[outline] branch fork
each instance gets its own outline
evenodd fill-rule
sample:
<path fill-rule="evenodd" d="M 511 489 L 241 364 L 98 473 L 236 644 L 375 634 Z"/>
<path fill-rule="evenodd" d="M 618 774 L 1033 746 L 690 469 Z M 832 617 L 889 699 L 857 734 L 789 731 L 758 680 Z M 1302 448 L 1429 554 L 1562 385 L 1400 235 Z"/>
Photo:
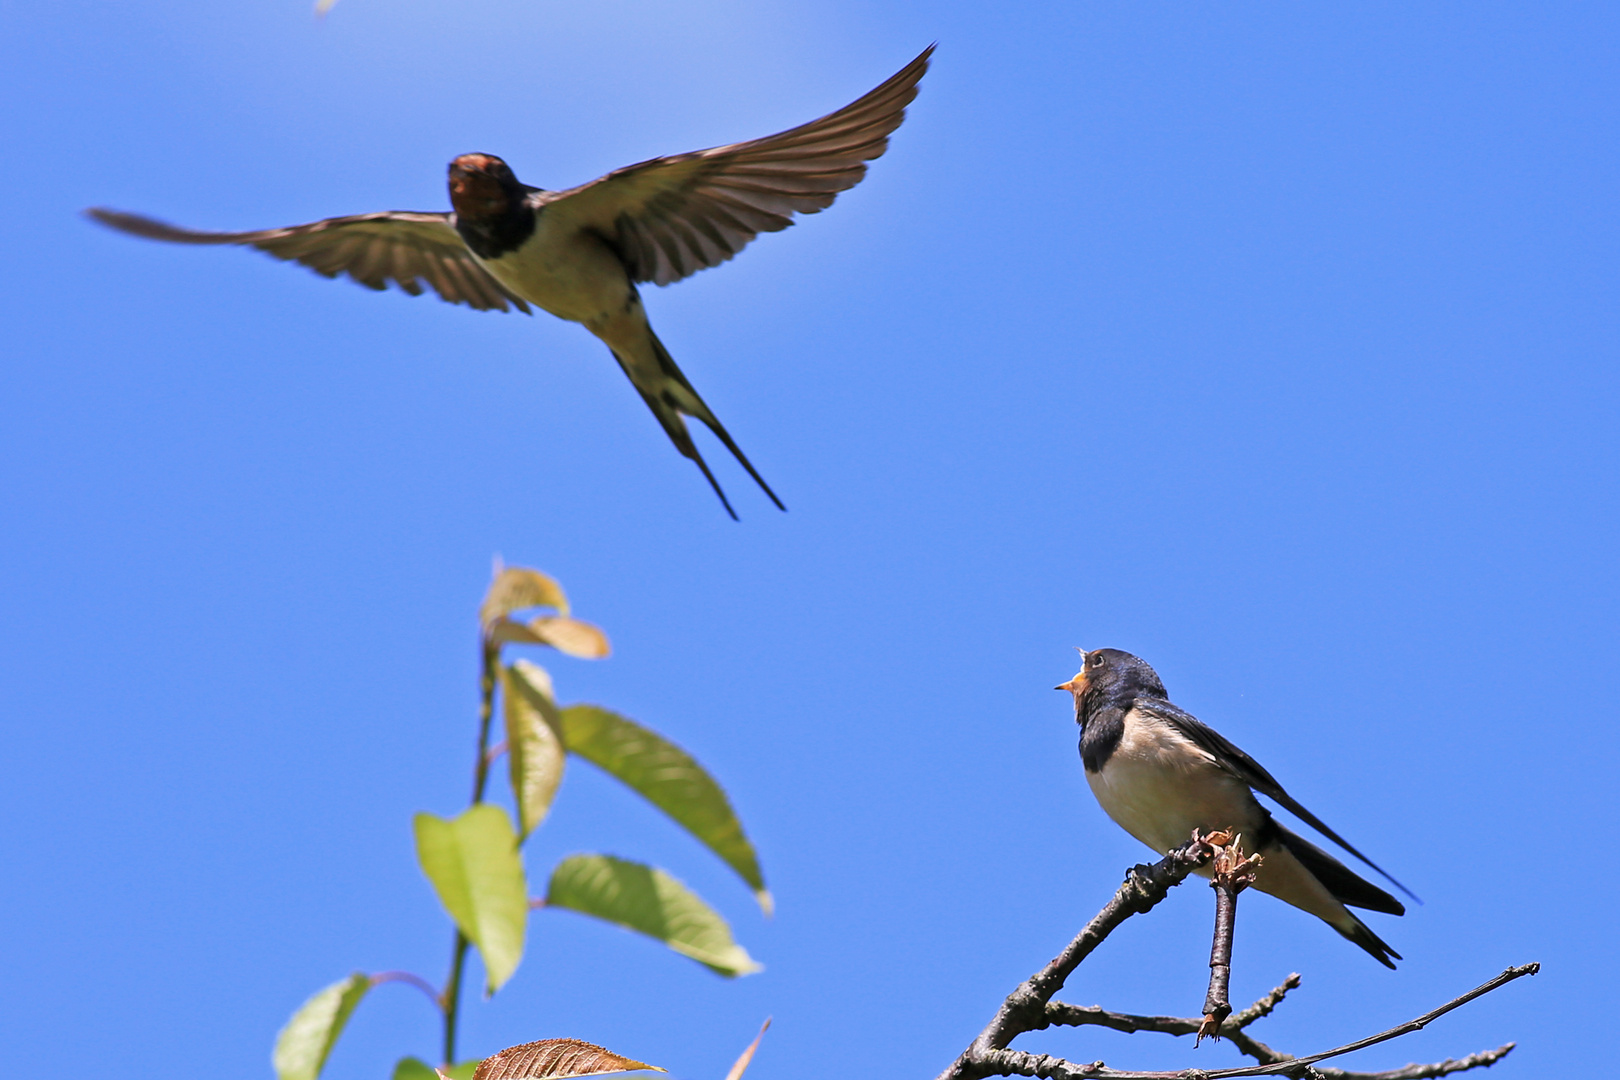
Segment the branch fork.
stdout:
<path fill-rule="evenodd" d="M 1219 924 L 1211 959 L 1211 998 L 1222 966 L 1229 976 L 1231 919 L 1237 893 L 1252 883 L 1259 856 L 1243 856 L 1240 838 L 1229 831 L 1195 836 L 1156 864 L 1133 866 L 1113 898 L 1054 959 L 1012 991 L 973 1042 L 936 1080 L 981 1080 L 994 1076 L 1023 1076 L 1051 1080 L 1225 1080 L 1238 1077 L 1279 1075 L 1314 1080 L 1425 1080 L 1493 1065 L 1515 1048 L 1513 1043 L 1460 1058 L 1378 1072 L 1352 1072 L 1316 1063 L 1394 1039 L 1420 1029 L 1433 1020 L 1540 968 L 1534 963 L 1510 968 L 1482 985 L 1407 1023 L 1340 1047 L 1301 1057 L 1277 1051 L 1250 1036 L 1245 1029 L 1271 1013 L 1301 981 L 1297 973 L 1244 1010 L 1232 1012 L 1223 976 L 1218 1001 L 1200 1018 L 1124 1014 L 1052 1000 L 1073 972 L 1115 928 L 1131 916 L 1150 911 L 1174 887 L 1195 871 L 1209 865 L 1218 897 L 1227 892 L 1233 905 L 1227 916 L 1224 954 Z M 1101 1026 L 1123 1032 L 1149 1031 L 1178 1036 L 1223 1037 L 1257 1064 L 1237 1068 L 1148 1072 L 1113 1069 L 1102 1061 L 1078 1062 L 1009 1048 L 1020 1034 L 1058 1026 Z M 1213 1014 L 1222 1003 L 1226 1010 L 1216 1018 Z"/>

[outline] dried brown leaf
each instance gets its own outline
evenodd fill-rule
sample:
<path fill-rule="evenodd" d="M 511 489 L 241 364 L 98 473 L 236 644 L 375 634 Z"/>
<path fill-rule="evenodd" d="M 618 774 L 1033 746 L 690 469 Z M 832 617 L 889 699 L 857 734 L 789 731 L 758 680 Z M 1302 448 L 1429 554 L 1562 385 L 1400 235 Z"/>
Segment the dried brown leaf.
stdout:
<path fill-rule="evenodd" d="M 615 1054 L 599 1046 L 575 1039 L 560 1038 L 543 1040 L 511 1047 L 485 1059 L 474 1074 L 474 1080 L 545 1080 L 638 1070 L 667 1071 L 658 1067 Z"/>
<path fill-rule="evenodd" d="M 771 1023 L 771 1018 L 767 1018 L 755 1038 L 734 1063 L 727 1075 L 726 1080 L 740 1080 L 751 1062 L 754 1055 Z"/>

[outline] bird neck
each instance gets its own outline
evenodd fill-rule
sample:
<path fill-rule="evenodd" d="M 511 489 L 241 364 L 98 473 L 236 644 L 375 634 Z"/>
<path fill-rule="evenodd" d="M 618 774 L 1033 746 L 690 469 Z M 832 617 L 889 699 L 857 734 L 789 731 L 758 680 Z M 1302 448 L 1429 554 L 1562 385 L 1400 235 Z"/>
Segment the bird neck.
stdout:
<path fill-rule="evenodd" d="M 1108 706 L 1094 708 L 1082 707 L 1080 716 L 1081 734 L 1079 749 L 1085 771 L 1092 773 L 1100 772 L 1121 741 L 1124 730 L 1124 717 L 1128 707 Z"/>
<path fill-rule="evenodd" d="M 1099 772 L 1118 745 L 1124 733 L 1125 716 L 1133 707 L 1143 688 L 1133 680 L 1114 678 L 1092 686 L 1077 705 L 1077 719 L 1082 729 L 1080 752 L 1087 772 Z"/>

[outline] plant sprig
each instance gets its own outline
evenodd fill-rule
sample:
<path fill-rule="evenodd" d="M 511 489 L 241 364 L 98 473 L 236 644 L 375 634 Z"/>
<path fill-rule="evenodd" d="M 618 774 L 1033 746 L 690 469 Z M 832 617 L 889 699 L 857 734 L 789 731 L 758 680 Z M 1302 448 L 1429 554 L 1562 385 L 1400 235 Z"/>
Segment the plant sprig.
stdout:
<path fill-rule="evenodd" d="M 438 1071 L 413 1056 L 399 1060 L 393 1080 L 490 1080 L 479 1060 L 455 1061 L 467 952 L 475 947 L 482 958 L 487 993 L 493 995 L 515 974 L 524 956 L 528 918 L 534 910 L 567 909 L 640 932 L 723 976 L 734 977 L 762 969 L 733 937 L 729 925 L 709 904 L 664 869 L 599 853 L 570 854 L 552 869 L 544 898 L 531 898 L 522 855 L 524 844 L 550 813 L 570 756 L 587 761 L 639 794 L 722 860 L 747 885 L 766 914 L 773 906 L 755 852 L 723 789 L 691 755 L 656 731 L 598 705 L 557 706 L 550 673 L 528 659 L 504 660 L 507 646 L 539 646 L 581 659 L 604 659 L 611 649 L 601 629 L 572 617 L 565 592 L 555 580 L 531 568 L 498 566 L 480 608 L 480 705 L 470 804 L 453 818 L 420 811 L 413 820 L 418 861 L 455 928 L 450 968 L 442 990 L 412 972 L 355 973 L 314 993 L 293 1015 L 277 1037 L 272 1060 L 279 1080 L 316 1080 L 351 1015 L 372 987 L 392 982 L 413 984 L 430 998 L 442 1017 L 442 1063 Z M 517 819 L 485 798 L 491 766 L 504 753 Z M 490 744 L 498 700 L 505 741 Z M 628 1061 L 588 1044 L 577 1044 L 612 1060 Z"/>

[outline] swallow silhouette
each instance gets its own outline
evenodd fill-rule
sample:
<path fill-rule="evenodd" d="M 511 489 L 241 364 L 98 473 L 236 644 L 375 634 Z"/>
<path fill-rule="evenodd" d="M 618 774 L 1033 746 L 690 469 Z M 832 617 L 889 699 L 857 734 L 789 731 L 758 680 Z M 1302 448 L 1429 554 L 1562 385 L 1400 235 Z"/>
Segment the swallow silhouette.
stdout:
<path fill-rule="evenodd" d="M 714 433 L 779 509 L 785 507 L 680 370 L 650 326 L 636 285 L 648 282 L 663 286 L 730 259 L 760 233 L 786 229 L 796 214 L 818 213 L 865 176 L 867 162 L 884 154 L 890 134 L 901 124 L 935 47 L 931 46 L 889 80 L 848 106 L 812 122 L 761 139 L 643 161 L 568 190 L 550 191 L 522 184 L 502 159 L 483 153 L 462 154 L 449 164 L 450 213 L 391 211 L 332 218 L 290 227 L 244 232 L 208 232 L 185 229 L 135 214 L 94 207 L 86 213 L 105 225 L 145 238 L 192 244 L 250 246 L 335 278 L 341 274 L 379 291 L 391 281 L 413 296 L 430 286 L 442 299 L 481 310 L 530 311 L 531 304 L 565 320 L 579 322 L 604 342 L 680 453 L 695 462 L 733 520 L 737 515 L 693 441 L 683 417 L 694 417 Z"/>

